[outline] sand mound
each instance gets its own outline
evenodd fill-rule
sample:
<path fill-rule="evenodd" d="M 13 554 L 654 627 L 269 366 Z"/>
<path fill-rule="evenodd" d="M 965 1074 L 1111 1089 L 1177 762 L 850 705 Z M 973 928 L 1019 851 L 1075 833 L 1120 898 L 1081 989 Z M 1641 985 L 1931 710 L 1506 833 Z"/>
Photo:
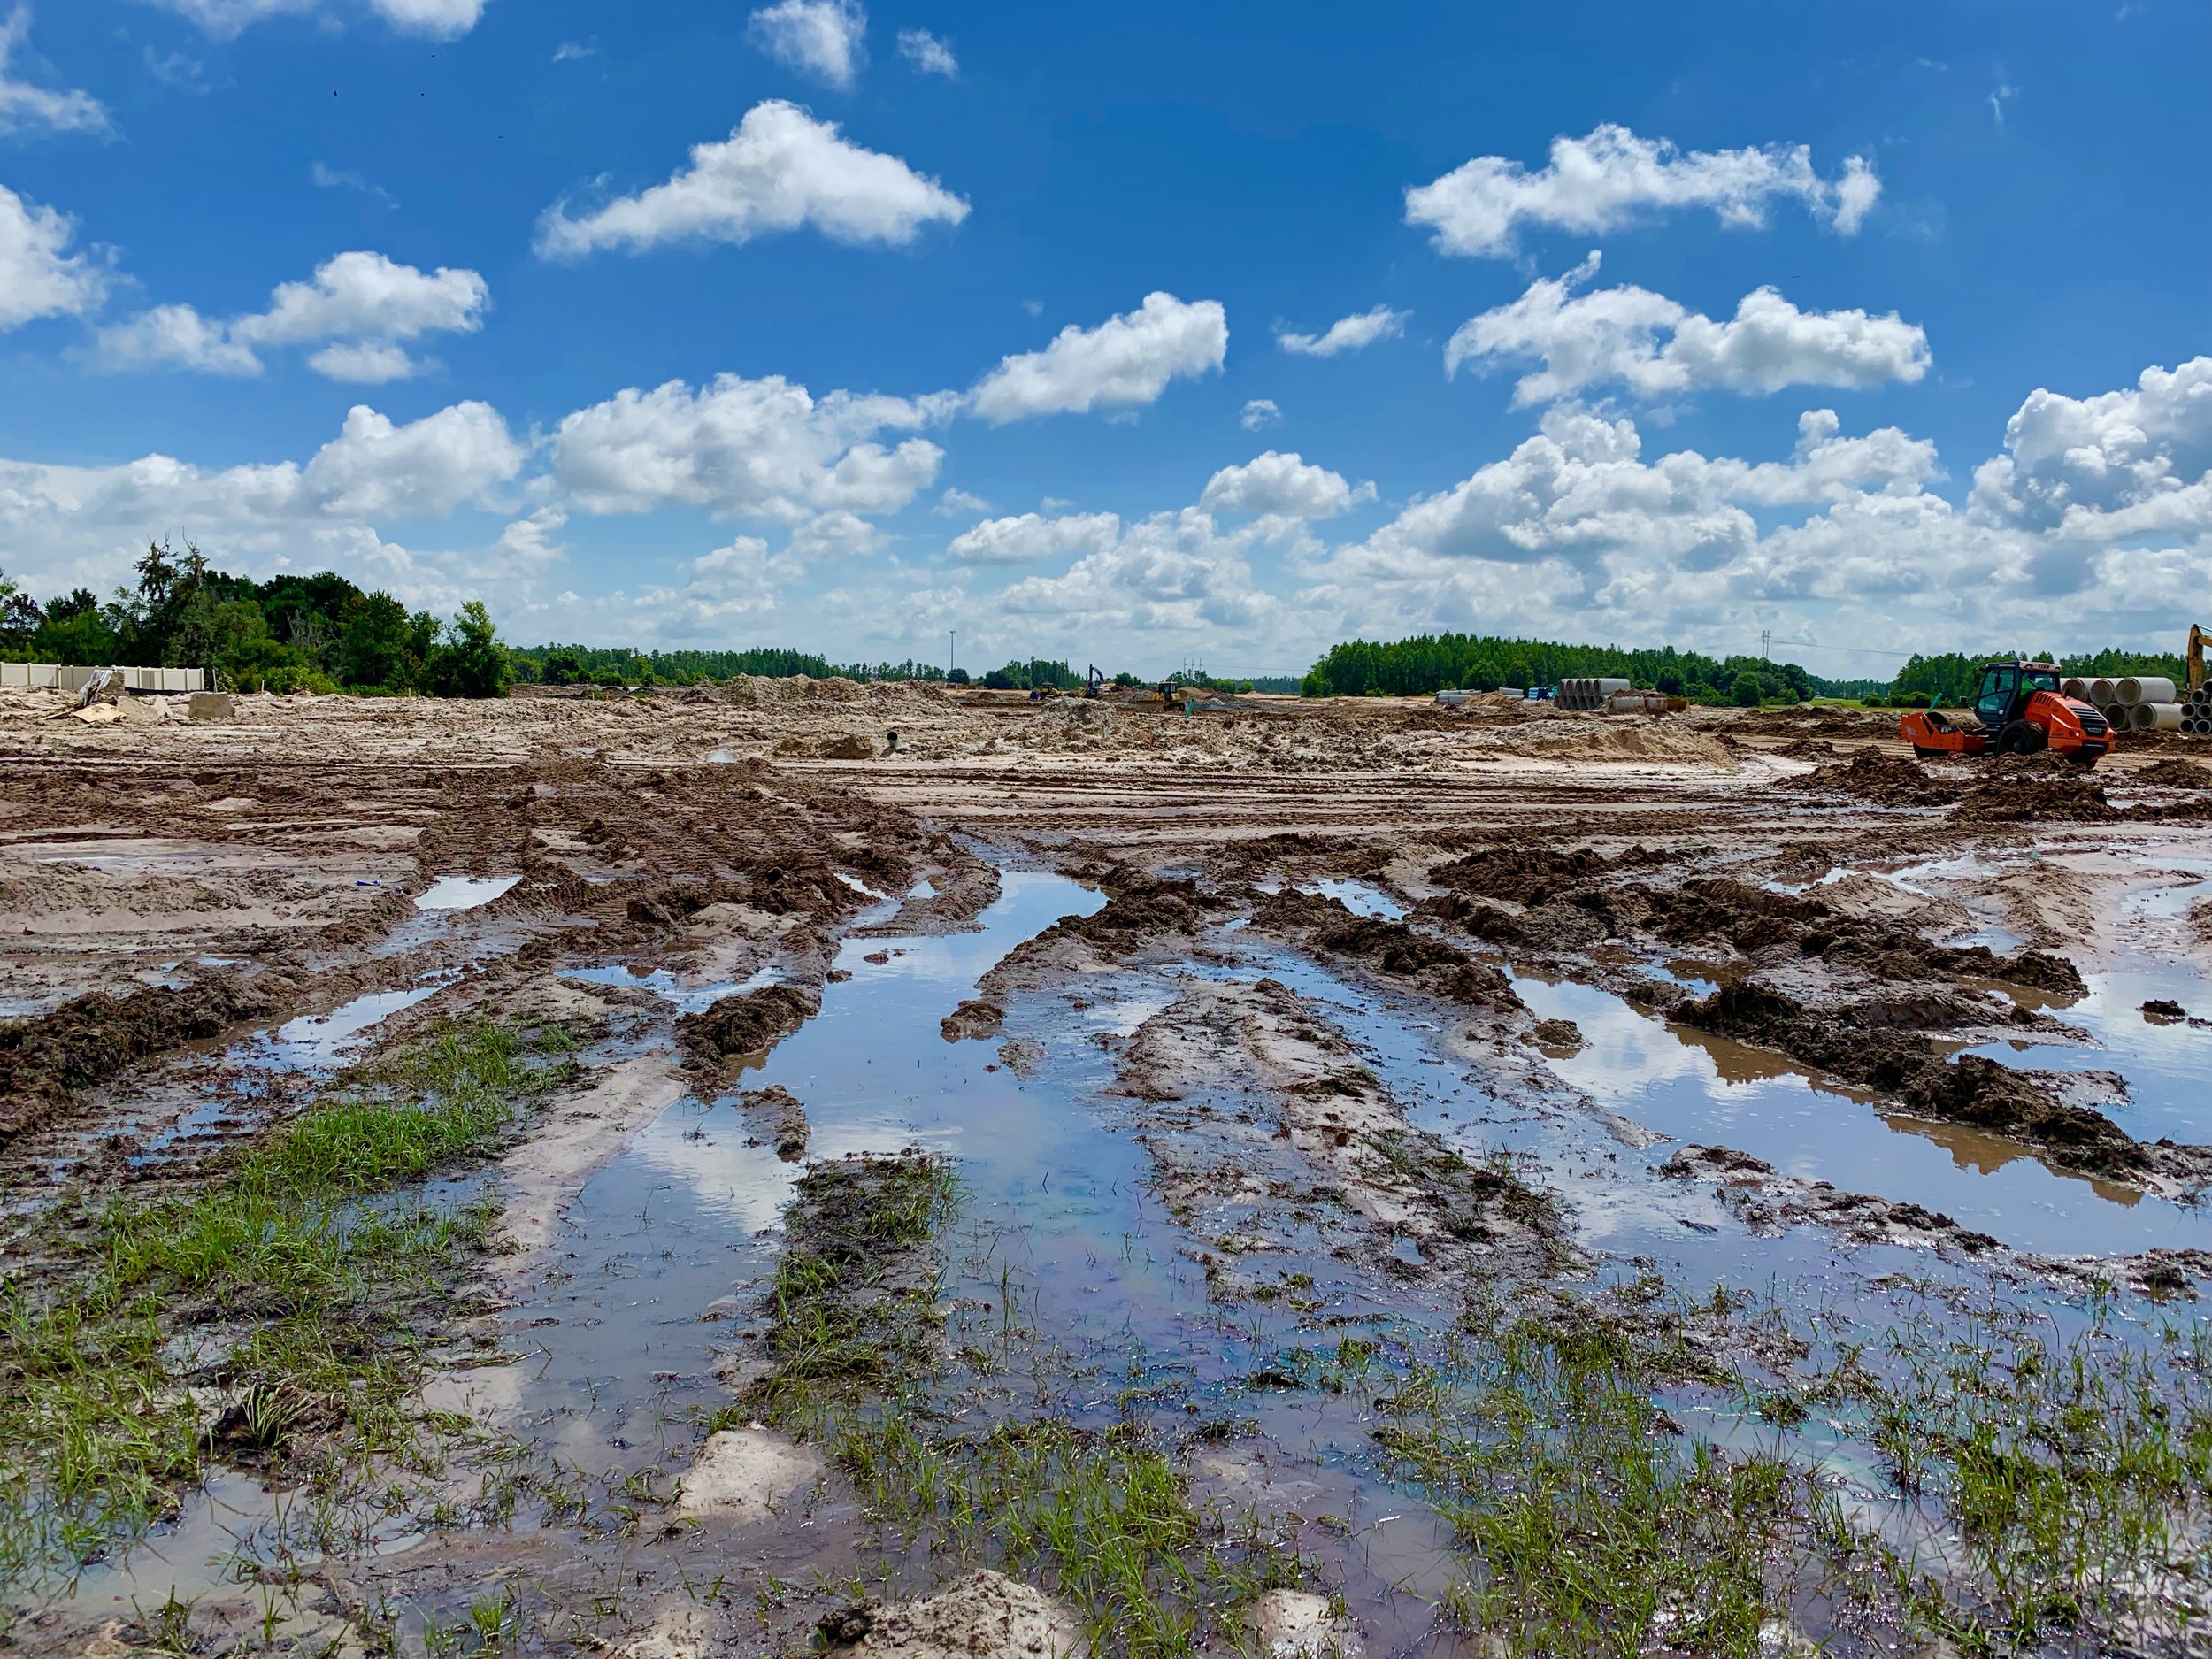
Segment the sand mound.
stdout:
<path fill-rule="evenodd" d="M 733 677 L 723 686 L 723 700 L 737 706 L 756 707 L 829 703 L 852 703 L 866 700 L 869 688 L 856 681 L 841 677 L 815 680 L 803 675 L 783 677 L 741 675 Z"/>
<path fill-rule="evenodd" d="M 1109 703 L 1083 699 L 1063 699 L 1048 702 L 1024 726 L 1016 740 L 1029 747 L 1054 749 L 1106 747 L 1118 744 L 1128 737 L 1127 722 Z"/>
<path fill-rule="evenodd" d="M 1663 720 L 1597 716 L 1585 719 L 1565 718 L 1539 722 L 1486 735 L 1486 746 L 1500 753 L 1538 758 L 1602 762 L 1706 765 L 1733 770 L 1736 757 L 1716 739 L 1686 725 Z"/>

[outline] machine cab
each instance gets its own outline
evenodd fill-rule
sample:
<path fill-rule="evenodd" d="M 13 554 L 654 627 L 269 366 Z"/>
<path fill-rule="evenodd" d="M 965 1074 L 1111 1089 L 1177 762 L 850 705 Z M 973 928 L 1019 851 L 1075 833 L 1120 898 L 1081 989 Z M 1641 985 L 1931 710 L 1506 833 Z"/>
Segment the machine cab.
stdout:
<path fill-rule="evenodd" d="M 1995 731 L 2023 714 L 2029 698 L 2039 691 L 2059 692 L 2059 678 L 2055 669 L 2015 662 L 1987 664 L 1974 706 L 1976 716 L 1984 726 Z"/>

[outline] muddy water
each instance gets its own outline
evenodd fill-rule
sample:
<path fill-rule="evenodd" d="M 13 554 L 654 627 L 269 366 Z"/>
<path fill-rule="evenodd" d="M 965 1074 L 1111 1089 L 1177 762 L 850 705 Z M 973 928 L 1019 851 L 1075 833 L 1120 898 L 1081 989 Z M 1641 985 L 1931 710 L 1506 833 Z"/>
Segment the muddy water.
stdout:
<path fill-rule="evenodd" d="M 1813 1079 L 1777 1056 L 1678 1030 L 1594 987 L 1519 976 L 1516 988 L 1538 1016 L 1575 1020 L 1589 1042 L 1580 1054 L 1548 1062 L 1559 1075 L 1605 1106 L 1674 1141 L 1725 1145 L 1763 1158 L 1785 1175 L 1830 1182 L 1840 1189 L 1918 1203 L 2021 1249 L 2046 1253 L 2126 1253 L 2158 1246 L 2212 1247 L 2212 1214 L 2109 1184 L 2055 1173 L 2015 1143 L 1961 1128 L 1880 1113 L 1868 1102 Z M 2133 1048 L 2118 1050 L 2052 1049 L 2074 1064 L 2116 1069 L 2132 1080 L 2142 1067 Z"/>
<path fill-rule="evenodd" d="M 948 1251 L 946 1298 L 979 1337 L 1013 1326 L 1052 1379 L 1026 1406 L 1102 1429 L 1138 1412 L 1179 1436 L 1199 1414 L 1231 1414 L 1257 1425 L 1263 1452 L 1214 1458 L 1200 1468 L 1202 1494 L 1230 1502 L 1292 1503 L 1344 1520 L 1306 1541 L 1331 1560 L 1383 1647 L 1402 1651 L 1417 1642 L 1455 1568 L 1442 1524 L 1364 1474 L 1371 1426 L 1358 1404 L 1253 1386 L 1294 1347 L 1333 1348 L 1299 1331 L 1296 1317 L 1252 1302 L 1227 1310 L 1210 1295 L 1201 1251 L 1146 1195 L 1151 1158 L 1126 1133 L 1139 1119 L 1109 1103 L 1114 1062 L 1095 1039 L 1132 1033 L 1177 993 L 1171 979 L 1118 973 L 1065 999 L 1018 998 L 1007 1033 L 1045 1051 L 1024 1076 L 999 1063 L 995 1041 L 945 1042 L 937 1025 L 1006 952 L 1064 915 L 1095 910 L 1101 896 L 1058 878 L 1010 871 L 978 934 L 851 940 L 836 964 L 853 978 L 828 987 L 822 1011 L 742 1080 L 749 1088 L 778 1084 L 805 1102 L 810 1124 L 810 1160 L 920 1147 L 956 1158 L 964 1193 Z M 664 1115 L 583 1190 L 557 1271 L 507 1314 L 507 1348 L 530 1351 L 526 1363 L 453 1379 L 465 1402 L 572 1464 L 680 1472 L 695 1446 L 695 1417 L 729 1400 L 714 1358 L 757 1310 L 776 1254 L 775 1226 L 800 1170 L 755 1143 L 735 1107 L 685 1102 Z M 1440 1286 L 1431 1306 L 1345 1302 L 1354 1325 L 1379 1333 L 1409 1317 L 1434 1327 L 1448 1322 L 1453 1298 Z M 1344 1271 L 1325 1254 L 1269 1256 L 1270 1271 L 1310 1272 L 1325 1295 Z M 995 1393 L 964 1412 L 1005 1410 L 1012 1402 Z"/>

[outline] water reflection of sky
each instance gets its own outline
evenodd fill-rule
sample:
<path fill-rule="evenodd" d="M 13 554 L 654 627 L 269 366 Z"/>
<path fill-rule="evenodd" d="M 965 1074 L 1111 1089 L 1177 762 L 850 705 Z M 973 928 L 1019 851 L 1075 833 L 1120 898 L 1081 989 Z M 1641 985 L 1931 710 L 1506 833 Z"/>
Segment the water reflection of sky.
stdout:
<path fill-rule="evenodd" d="M 1696 1041 L 1593 987 L 1521 977 L 1516 986 L 1538 1017 L 1573 1019 L 1588 1041 L 1579 1055 L 1548 1062 L 1560 1075 L 1605 1105 L 1676 1141 L 1726 1145 L 1758 1156 L 1786 1176 L 1829 1181 L 1840 1189 L 1919 1203 L 2021 1248 L 2046 1252 L 2124 1253 L 2157 1246 L 2212 1246 L 2212 1220 L 2189 1208 L 2105 1184 L 2056 1175 L 2014 1143 L 1961 1128 L 1883 1116 L 1863 1100 L 1815 1082 L 1779 1056 L 1710 1039 Z M 2107 1052 L 2095 1057 L 2108 1066 L 2120 1057 Z"/>

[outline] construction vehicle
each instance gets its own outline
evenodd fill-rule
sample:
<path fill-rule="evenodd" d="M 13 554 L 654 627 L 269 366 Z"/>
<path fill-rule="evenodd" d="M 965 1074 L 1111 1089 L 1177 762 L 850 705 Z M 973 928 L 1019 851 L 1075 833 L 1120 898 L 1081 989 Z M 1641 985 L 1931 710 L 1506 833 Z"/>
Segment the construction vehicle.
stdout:
<path fill-rule="evenodd" d="M 1083 695 L 1088 700 L 1098 700 L 1101 696 L 1107 679 L 1094 663 L 1087 667 Z"/>
<path fill-rule="evenodd" d="M 2203 687 L 2206 678 L 2205 654 L 2206 635 L 2200 625 L 2191 624 L 2186 648 L 2186 691 L 2193 695 Z"/>
<path fill-rule="evenodd" d="M 1942 755 L 2030 754 L 2048 749 L 2085 769 L 2110 750 L 2114 741 L 2108 724 L 2090 703 L 2062 695 L 2056 664 L 2013 659 L 1985 664 L 1969 723 L 1956 723 L 1933 707 L 1904 714 L 1898 733 L 1923 758 Z"/>

